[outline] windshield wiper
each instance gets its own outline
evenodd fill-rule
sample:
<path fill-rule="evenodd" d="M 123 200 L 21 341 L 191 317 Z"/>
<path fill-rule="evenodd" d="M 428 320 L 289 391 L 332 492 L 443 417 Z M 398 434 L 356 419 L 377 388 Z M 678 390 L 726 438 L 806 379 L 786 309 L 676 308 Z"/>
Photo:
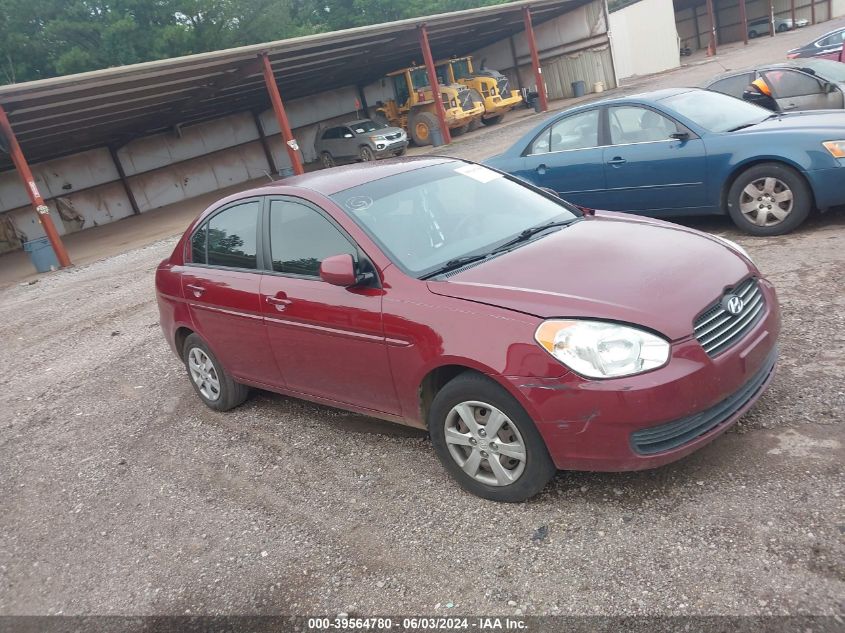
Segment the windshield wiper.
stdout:
<path fill-rule="evenodd" d="M 490 253 L 482 253 L 484 254 L 469 255 L 451 259 L 446 262 L 435 270 L 422 276 L 421 279 L 428 279 L 442 274 L 474 262 L 486 259 L 492 254 Z"/>
<path fill-rule="evenodd" d="M 763 122 L 780 116 L 782 113 L 774 113 L 757 122 L 749 123 L 741 125 L 731 129 L 727 130 L 728 133 L 738 131 L 756 125 Z"/>
<path fill-rule="evenodd" d="M 552 228 L 567 226 L 575 220 L 567 220 L 565 221 L 554 221 L 526 229 L 521 232 L 515 237 L 505 242 L 494 249 L 491 253 L 498 253 L 502 251 L 507 250 L 515 245 L 526 241 L 537 234 Z"/>

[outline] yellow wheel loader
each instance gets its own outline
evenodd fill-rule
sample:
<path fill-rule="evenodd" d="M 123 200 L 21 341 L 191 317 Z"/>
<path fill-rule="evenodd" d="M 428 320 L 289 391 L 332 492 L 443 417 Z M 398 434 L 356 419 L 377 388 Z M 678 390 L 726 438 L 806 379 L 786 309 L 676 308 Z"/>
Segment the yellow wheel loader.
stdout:
<path fill-rule="evenodd" d="M 388 74 L 393 86 L 395 98 L 377 104 L 375 118 L 390 125 L 404 128 L 417 146 L 431 145 L 433 130 L 439 126 L 433 94 L 425 67 L 411 66 Z M 445 112 L 447 126 L 452 130 L 464 130 L 475 121 L 479 121 L 484 113 L 484 106 L 480 97 L 473 95 L 471 90 L 462 84 L 442 81 L 438 78 L 440 94 Z"/>
<path fill-rule="evenodd" d="M 523 101 L 521 94 L 516 90 L 510 90 L 508 78 L 498 71 L 489 69 L 474 70 L 471 57 L 461 57 L 438 62 L 436 66 L 438 76 L 443 78 L 444 83 L 455 84 L 462 84 L 474 91 L 476 100 L 480 98 L 483 102 L 485 111 L 480 122 L 489 125 L 493 125 L 501 121 L 505 113 Z M 470 125 L 470 129 L 477 127 L 477 123 Z"/>

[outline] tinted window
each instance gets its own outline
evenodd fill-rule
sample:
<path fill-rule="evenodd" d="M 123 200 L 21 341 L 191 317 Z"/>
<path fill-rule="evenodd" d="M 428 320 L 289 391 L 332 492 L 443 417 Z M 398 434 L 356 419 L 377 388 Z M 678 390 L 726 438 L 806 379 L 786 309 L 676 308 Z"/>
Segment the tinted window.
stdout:
<path fill-rule="evenodd" d="M 832 46 L 836 45 L 841 44 L 845 41 L 845 30 L 833 34 L 818 41 L 817 45 L 823 47 L 828 46 Z"/>
<path fill-rule="evenodd" d="M 203 264 L 207 263 L 206 256 L 206 247 L 207 223 L 204 223 L 200 228 L 196 230 L 191 239 L 191 256 L 190 261 L 194 263 L 199 263 Z"/>
<path fill-rule="evenodd" d="M 330 140 L 336 138 L 337 138 L 337 128 L 330 128 L 324 132 L 322 136 L 322 140 Z"/>
<path fill-rule="evenodd" d="M 354 137 L 354 135 L 351 129 L 345 127 L 343 128 L 339 128 L 340 134 L 340 138 L 347 138 Z"/>
<path fill-rule="evenodd" d="M 790 70 L 772 70 L 764 73 L 764 77 L 766 81 L 771 88 L 776 98 L 784 98 L 817 94 L 822 94 L 821 84 L 814 78 L 802 73 Z"/>
<path fill-rule="evenodd" d="M 742 98 L 743 93 L 754 79 L 754 73 L 748 73 L 725 78 L 715 82 L 708 87 L 709 90 L 717 92 L 738 98 Z"/>
<path fill-rule="evenodd" d="M 611 137 L 611 143 L 615 145 L 659 141 L 669 139 L 671 134 L 678 132 L 677 126 L 673 121 L 654 111 L 646 108 L 627 106 L 609 108 L 609 117 Z"/>
<path fill-rule="evenodd" d="M 318 277 L 320 263 L 327 257 L 344 253 L 348 253 L 356 257 L 357 251 L 345 236 L 328 220 L 318 212 L 304 205 L 287 201 L 271 201 L 270 214 L 270 244 L 273 269 L 278 272 Z"/>
<path fill-rule="evenodd" d="M 232 207 L 212 217 L 208 223 L 208 264 L 227 267 L 253 269 L 257 268 L 256 251 L 256 243 L 257 225 L 260 207 L 260 202 L 256 200 Z"/>
<path fill-rule="evenodd" d="M 545 131 L 533 142 L 529 153 L 534 154 L 595 147 L 598 146 L 599 111 L 596 109 L 573 115 L 560 120 Z"/>

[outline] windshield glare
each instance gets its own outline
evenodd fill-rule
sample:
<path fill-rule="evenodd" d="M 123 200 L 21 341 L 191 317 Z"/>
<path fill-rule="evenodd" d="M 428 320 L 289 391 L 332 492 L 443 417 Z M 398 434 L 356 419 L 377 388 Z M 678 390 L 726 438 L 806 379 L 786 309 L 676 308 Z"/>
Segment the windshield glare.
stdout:
<path fill-rule="evenodd" d="M 336 193 L 331 197 L 384 251 L 389 258 L 408 274 L 421 277 L 440 269 L 446 262 L 459 257 L 485 253 L 513 238 L 526 229 L 552 221 L 568 221 L 580 216 L 563 202 L 550 199 L 483 166 L 456 162 L 450 162 L 419 169 L 374 181 Z"/>
<path fill-rule="evenodd" d="M 384 128 L 386 126 L 377 123 L 371 120 L 361 120 L 363 121 L 358 121 L 350 125 L 356 134 L 361 134 Z"/>
<path fill-rule="evenodd" d="M 708 131 L 717 133 L 730 131 L 741 127 L 761 122 L 770 116 L 771 112 L 759 106 L 720 93 L 702 90 L 696 90 L 675 95 L 661 100 L 664 104 Z"/>

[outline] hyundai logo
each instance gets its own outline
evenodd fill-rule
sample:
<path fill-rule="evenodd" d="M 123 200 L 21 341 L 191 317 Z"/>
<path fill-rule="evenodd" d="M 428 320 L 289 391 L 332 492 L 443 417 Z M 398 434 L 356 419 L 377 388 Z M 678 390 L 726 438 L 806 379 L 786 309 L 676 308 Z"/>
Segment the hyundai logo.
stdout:
<path fill-rule="evenodd" d="M 733 294 L 727 294 L 722 301 L 722 307 L 730 314 L 735 316 L 741 313 L 744 307 L 744 302 L 742 298 Z"/>

